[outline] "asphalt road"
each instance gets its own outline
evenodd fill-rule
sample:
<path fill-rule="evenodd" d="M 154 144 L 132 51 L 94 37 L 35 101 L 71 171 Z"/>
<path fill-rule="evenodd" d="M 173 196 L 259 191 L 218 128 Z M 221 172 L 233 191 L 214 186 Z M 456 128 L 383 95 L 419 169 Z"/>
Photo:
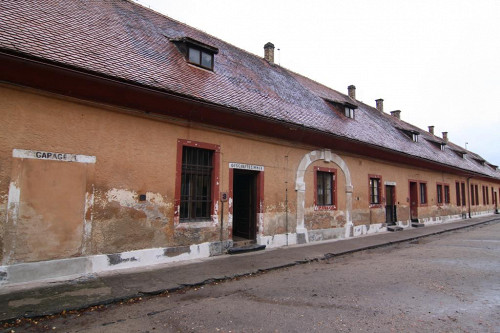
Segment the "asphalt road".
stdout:
<path fill-rule="evenodd" d="M 91 309 L 81 312 L 23 324 L 13 329 L 17 332 L 192 332 L 444 332 L 500 332 L 500 222 L 431 237 L 408 243 L 356 253 L 327 261 L 306 264 L 230 281 L 139 300 L 125 304 Z"/>

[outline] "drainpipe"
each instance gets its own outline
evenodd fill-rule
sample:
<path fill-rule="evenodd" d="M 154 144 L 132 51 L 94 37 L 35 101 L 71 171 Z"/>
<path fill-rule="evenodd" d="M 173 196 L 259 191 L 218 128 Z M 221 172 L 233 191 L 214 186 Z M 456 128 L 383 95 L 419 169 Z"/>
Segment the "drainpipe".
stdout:
<path fill-rule="evenodd" d="M 224 246 L 223 245 L 223 229 L 224 211 L 224 203 L 221 199 L 220 201 L 221 205 L 221 215 L 220 232 L 220 252 L 222 255 L 224 251 L 223 250 Z"/>
<path fill-rule="evenodd" d="M 285 156 L 286 161 L 285 178 L 285 212 L 286 232 L 286 246 L 288 246 L 288 202 L 288 181 L 287 177 L 288 161 L 288 155 Z"/>
<path fill-rule="evenodd" d="M 467 178 L 467 185 L 468 201 L 468 210 L 469 220 L 471 217 L 471 201 L 470 184 L 470 179 L 473 177 L 471 176 Z"/>

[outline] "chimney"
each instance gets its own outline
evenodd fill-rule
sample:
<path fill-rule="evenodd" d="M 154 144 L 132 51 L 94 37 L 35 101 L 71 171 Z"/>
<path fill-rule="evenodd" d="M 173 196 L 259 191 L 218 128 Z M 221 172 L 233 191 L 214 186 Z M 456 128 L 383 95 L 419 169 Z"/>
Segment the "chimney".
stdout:
<path fill-rule="evenodd" d="M 264 59 L 271 63 L 272 65 L 274 62 L 274 45 L 270 42 L 269 42 L 264 45 Z"/>
<path fill-rule="evenodd" d="M 353 99 L 355 100 L 356 98 L 356 87 L 353 85 L 349 85 L 348 88 L 348 96 Z"/>
<path fill-rule="evenodd" d="M 445 142 L 448 142 L 448 132 L 442 132 L 442 137 Z"/>
<path fill-rule="evenodd" d="M 396 118 L 400 119 L 401 110 L 394 110 L 396 111 L 392 111 L 390 112 L 392 116 L 396 117 Z"/>
<path fill-rule="evenodd" d="M 428 126 L 429 132 L 430 134 L 434 135 L 434 126 Z"/>
<path fill-rule="evenodd" d="M 376 102 L 376 109 L 381 112 L 383 112 L 383 101 L 385 100 L 381 99 L 377 99 Z"/>

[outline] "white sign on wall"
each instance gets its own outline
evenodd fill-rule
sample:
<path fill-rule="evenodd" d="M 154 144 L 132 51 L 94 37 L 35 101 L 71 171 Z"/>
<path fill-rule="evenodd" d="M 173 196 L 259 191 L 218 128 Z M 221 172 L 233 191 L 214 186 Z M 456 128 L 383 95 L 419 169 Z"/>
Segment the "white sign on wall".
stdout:
<path fill-rule="evenodd" d="M 256 171 L 264 171 L 264 166 L 254 165 L 238 163 L 229 163 L 229 168 L 232 169 L 238 169 Z"/>
<path fill-rule="evenodd" d="M 55 152 L 51 152 L 31 150 L 15 149 L 13 151 L 13 158 L 26 158 L 30 159 L 51 160 L 70 162 L 86 163 L 90 163 L 92 164 L 96 163 L 96 156 L 90 156 L 75 154 Z"/>

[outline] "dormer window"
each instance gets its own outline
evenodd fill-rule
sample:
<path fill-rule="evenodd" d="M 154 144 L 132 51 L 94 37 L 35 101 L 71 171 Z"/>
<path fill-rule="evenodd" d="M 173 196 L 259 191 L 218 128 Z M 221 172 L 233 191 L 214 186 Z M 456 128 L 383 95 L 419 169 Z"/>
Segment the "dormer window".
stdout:
<path fill-rule="evenodd" d="M 218 53 L 218 49 L 188 37 L 172 40 L 181 52 L 185 55 L 186 59 L 189 63 L 209 70 L 213 70 L 214 66 L 214 55 Z"/>
<path fill-rule="evenodd" d="M 349 118 L 354 119 L 354 108 L 353 108 L 349 106 L 345 106 L 345 116 Z"/>
<path fill-rule="evenodd" d="M 397 127 L 397 128 L 414 142 L 418 142 L 420 133 L 414 130 L 405 128 Z"/>
<path fill-rule="evenodd" d="M 351 119 L 355 119 L 355 111 L 358 107 L 356 105 L 342 101 L 338 101 L 327 99 L 324 98 L 324 100 L 330 108 L 336 112 L 336 113 Z"/>
<path fill-rule="evenodd" d="M 484 159 L 473 157 L 474 160 L 481 165 L 484 166 L 486 165 L 486 161 Z"/>
<path fill-rule="evenodd" d="M 209 53 L 193 47 L 189 47 L 188 52 L 188 59 L 190 63 L 197 65 L 210 70 L 213 70 L 213 57 L 214 59 L 213 53 Z"/>
<path fill-rule="evenodd" d="M 347 103 L 343 103 L 344 109 L 344 115 L 349 118 L 354 119 L 355 117 L 355 109 L 357 109 L 357 106 L 353 104 Z"/>
<path fill-rule="evenodd" d="M 432 138 L 426 138 L 426 140 L 432 144 L 434 146 L 438 148 L 442 151 L 445 151 L 446 143 L 447 142 L 437 141 Z"/>

